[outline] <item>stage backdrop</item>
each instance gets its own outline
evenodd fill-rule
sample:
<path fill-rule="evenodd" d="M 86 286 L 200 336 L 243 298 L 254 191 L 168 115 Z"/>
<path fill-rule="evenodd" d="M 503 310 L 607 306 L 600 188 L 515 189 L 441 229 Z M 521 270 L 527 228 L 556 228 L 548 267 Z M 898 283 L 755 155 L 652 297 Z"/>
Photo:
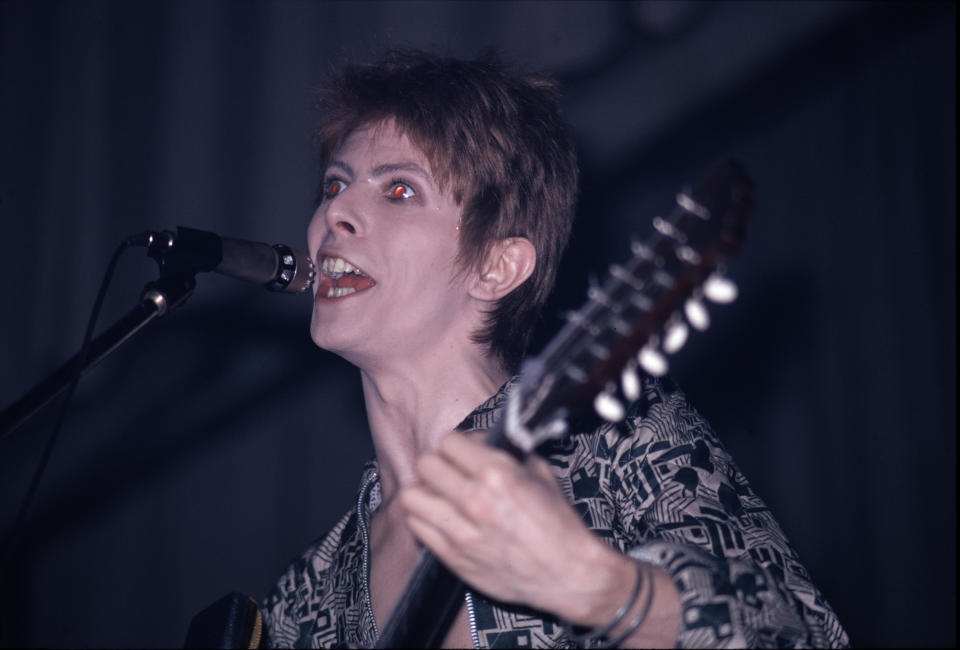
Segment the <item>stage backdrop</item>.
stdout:
<path fill-rule="evenodd" d="M 671 370 L 769 504 L 857 646 L 955 645 L 956 573 L 956 164 L 955 3 L 397 2 L 22 1 L 0 0 L 0 408 L 12 402 L 76 351 L 110 254 L 124 236 L 183 225 L 236 237 L 303 247 L 318 178 L 312 135 L 314 93 L 324 78 L 344 61 L 370 61 L 387 47 L 413 46 L 469 57 L 491 46 L 523 66 L 553 72 L 564 85 L 563 105 L 582 154 L 583 187 L 573 239 L 537 340 L 540 346 L 558 326 L 559 314 L 581 302 L 588 276 L 627 256 L 629 236 L 649 233 L 649 218 L 668 210 L 674 193 L 724 156 L 740 158 L 756 180 L 757 213 L 742 254 L 729 268 L 742 290 L 738 304 L 713 310 L 714 328 L 694 338 Z M 287 562 L 352 506 L 360 465 L 371 454 L 356 371 L 308 340 L 309 298 L 278 295 L 219 276 L 205 275 L 187 304 L 148 328 L 84 377 L 0 588 L 0 645 L 169 647 L 181 645 L 191 615 L 233 588 L 261 598 Z M 55 418 L 51 407 L 0 442 L 0 532 L 7 536 Z M 133 307 L 157 268 L 139 249 L 124 256 L 104 306 L 101 329 Z"/>

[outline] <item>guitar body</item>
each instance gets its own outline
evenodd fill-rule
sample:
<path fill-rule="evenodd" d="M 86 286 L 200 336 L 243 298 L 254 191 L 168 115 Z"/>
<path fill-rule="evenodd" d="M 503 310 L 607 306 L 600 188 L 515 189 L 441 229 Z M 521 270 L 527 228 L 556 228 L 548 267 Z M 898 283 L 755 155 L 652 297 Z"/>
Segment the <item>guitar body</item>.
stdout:
<path fill-rule="evenodd" d="M 195 615 L 190 624 L 183 648 L 247 648 L 252 650 L 264 647 L 263 618 L 256 601 L 252 598 L 236 592 L 231 592 Z"/>

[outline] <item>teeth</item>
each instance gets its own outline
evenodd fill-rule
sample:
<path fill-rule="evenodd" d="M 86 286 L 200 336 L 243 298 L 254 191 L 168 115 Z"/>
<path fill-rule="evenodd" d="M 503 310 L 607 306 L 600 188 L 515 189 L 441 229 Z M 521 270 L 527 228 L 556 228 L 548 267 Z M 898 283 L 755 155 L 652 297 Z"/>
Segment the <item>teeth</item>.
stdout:
<path fill-rule="evenodd" d="M 337 298 L 349 295 L 356 292 L 356 289 L 349 287 L 330 287 L 327 292 L 326 298 Z"/>
<path fill-rule="evenodd" d="M 363 275 L 362 271 L 347 261 L 341 258 L 325 257 L 322 262 L 321 267 L 324 273 L 333 277 L 337 277 L 345 273 L 350 273 L 356 275 Z"/>

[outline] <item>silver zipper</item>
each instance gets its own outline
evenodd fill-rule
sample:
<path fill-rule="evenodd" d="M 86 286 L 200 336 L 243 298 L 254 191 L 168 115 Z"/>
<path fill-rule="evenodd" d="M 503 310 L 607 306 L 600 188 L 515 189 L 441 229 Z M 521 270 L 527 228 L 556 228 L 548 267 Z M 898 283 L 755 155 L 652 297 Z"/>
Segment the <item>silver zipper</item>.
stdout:
<path fill-rule="evenodd" d="M 364 547 L 363 564 L 363 577 L 365 596 L 365 602 L 369 616 L 373 626 L 375 638 L 379 639 L 380 635 L 373 611 L 370 589 L 370 576 L 369 571 L 370 557 L 369 538 L 365 513 L 364 504 L 367 498 L 369 490 L 372 485 L 378 478 L 378 474 L 375 470 L 365 483 L 360 493 L 357 506 L 358 520 Z"/>
<path fill-rule="evenodd" d="M 468 589 L 465 593 L 465 597 L 467 608 L 471 634 L 474 648 L 479 649 L 480 645 L 479 636 L 476 621 L 476 614 L 472 594 Z"/>
<path fill-rule="evenodd" d="M 379 639 L 380 633 L 373 612 L 369 578 L 369 561 L 370 556 L 369 541 L 364 505 L 370 488 L 378 478 L 377 472 L 373 472 L 364 484 L 359 496 L 357 507 L 359 525 L 364 547 L 363 564 L 363 575 L 365 602 L 369 616 L 373 626 L 376 638 Z M 471 592 L 467 589 L 465 597 L 468 613 L 468 617 L 473 645 L 476 650 L 480 648 L 479 634 L 477 629 L 475 608 Z"/>

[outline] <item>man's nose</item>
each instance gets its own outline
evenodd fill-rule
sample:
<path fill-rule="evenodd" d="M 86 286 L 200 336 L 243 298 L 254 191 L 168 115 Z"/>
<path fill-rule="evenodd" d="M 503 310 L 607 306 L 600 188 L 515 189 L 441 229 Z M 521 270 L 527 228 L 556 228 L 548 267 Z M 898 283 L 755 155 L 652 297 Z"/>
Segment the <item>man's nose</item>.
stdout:
<path fill-rule="evenodd" d="M 333 197 L 330 201 L 325 215 L 328 228 L 336 234 L 356 235 L 364 233 L 364 223 L 362 215 L 351 194 L 356 194 L 348 189 L 341 195 Z"/>

